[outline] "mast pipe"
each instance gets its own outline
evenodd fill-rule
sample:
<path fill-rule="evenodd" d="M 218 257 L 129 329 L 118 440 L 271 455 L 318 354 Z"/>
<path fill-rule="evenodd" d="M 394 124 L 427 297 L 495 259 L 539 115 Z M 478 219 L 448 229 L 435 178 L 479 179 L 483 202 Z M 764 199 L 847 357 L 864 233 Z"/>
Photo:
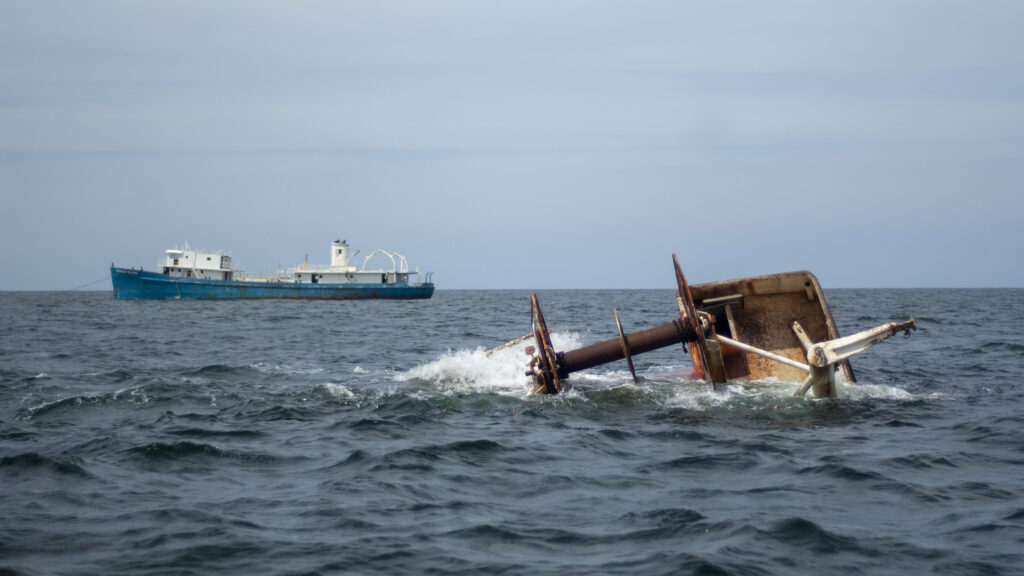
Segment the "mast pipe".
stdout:
<path fill-rule="evenodd" d="M 624 336 L 633 356 L 672 345 L 696 341 L 696 332 L 689 326 L 677 319 L 657 327 Z M 582 348 L 562 353 L 560 357 L 560 374 L 563 378 L 575 372 L 625 358 L 620 338 L 614 338 Z"/>

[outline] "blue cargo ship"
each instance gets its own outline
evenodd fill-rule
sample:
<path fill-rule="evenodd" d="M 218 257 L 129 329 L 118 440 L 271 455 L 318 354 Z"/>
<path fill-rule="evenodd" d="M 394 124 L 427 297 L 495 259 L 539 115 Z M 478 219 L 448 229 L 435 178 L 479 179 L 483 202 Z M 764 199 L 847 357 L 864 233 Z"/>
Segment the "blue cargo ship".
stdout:
<path fill-rule="evenodd" d="M 362 266 L 350 265 L 351 260 L 356 256 L 345 241 L 337 240 L 331 244 L 331 266 L 323 268 L 310 267 L 308 261 L 293 269 L 275 276 L 246 276 L 242 270 L 232 267 L 231 256 L 220 253 L 208 253 L 185 248 L 168 250 L 156 271 L 110 266 L 113 291 L 115 299 L 261 299 L 272 298 L 295 299 L 426 299 L 432 297 L 434 289 L 430 273 L 425 274 L 425 282 L 410 282 L 411 277 L 421 275 L 418 271 L 410 271 L 405 257 L 393 251 L 376 250 L 365 259 Z M 378 254 L 392 259 L 392 270 L 367 269 L 367 264 Z"/>

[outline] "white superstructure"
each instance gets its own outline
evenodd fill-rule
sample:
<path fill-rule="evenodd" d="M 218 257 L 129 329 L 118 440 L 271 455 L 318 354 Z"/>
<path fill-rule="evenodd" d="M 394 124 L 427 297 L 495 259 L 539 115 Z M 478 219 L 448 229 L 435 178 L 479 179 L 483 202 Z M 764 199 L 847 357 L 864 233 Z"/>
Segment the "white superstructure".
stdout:
<path fill-rule="evenodd" d="M 191 250 L 186 242 L 184 249 L 175 248 L 166 251 L 166 256 L 158 267 L 165 276 L 222 280 L 231 280 L 233 273 L 230 256 L 222 253 L 208 253 Z"/>
<path fill-rule="evenodd" d="M 302 283 L 313 283 L 336 284 L 407 283 L 410 273 L 405 257 L 393 251 L 379 249 L 370 254 L 360 267 L 351 264 L 352 259 L 357 255 L 359 251 L 352 252 L 346 241 L 337 239 L 331 245 L 331 265 L 326 268 L 315 268 L 305 262 L 293 271 L 294 281 Z M 378 254 L 390 257 L 393 266 L 390 271 L 382 269 L 366 269 L 367 263 Z"/>
<path fill-rule="evenodd" d="M 331 243 L 330 266 L 317 268 L 310 265 L 307 261 L 288 271 L 287 276 L 246 276 L 242 270 L 232 269 L 231 256 L 219 252 L 209 253 L 193 250 L 186 243 L 184 249 L 175 248 L 167 251 L 166 256 L 159 264 L 160 272 L 166 276 L 175 277 L 256 282 L 327 284 L 407 284 L 411 275 L 420 273 L 410 271 L 405 257 L 394 251 L 378 249 L 365 258 L 361 267 L 350 263 L 360 251 L 353 252 L 345 240 L 337 240 Z M 392 262 L 392 269 L 367 269 L 367 264 L 377 255 L 387 256 Z"/>

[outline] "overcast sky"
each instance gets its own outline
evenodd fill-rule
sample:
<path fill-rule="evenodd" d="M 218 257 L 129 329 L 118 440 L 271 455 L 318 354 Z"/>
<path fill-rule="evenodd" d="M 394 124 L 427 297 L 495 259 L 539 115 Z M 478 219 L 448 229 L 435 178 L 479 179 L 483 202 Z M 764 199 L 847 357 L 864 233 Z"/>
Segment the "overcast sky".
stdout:
<path fill-rule="evenodd" d="M 302 262 L 327 265 L 329 242 L 341 237 L 367 255 L 375 248 L 395 249 L 433 277 L 439 288 L 672 288 L 671 254 L 675 251 L 692 283 L 798 269 L 812 270 L 825 287 L 1024 287 L 1024 2 L 953 1 L 475 2 L 422 1 L 64 2 L 0 2 L 0 290 L 69 289 L 106 277 L 110 264 L 151 267 L 174 244 L 229 251 L 250 272 L 270 271 Z"/>

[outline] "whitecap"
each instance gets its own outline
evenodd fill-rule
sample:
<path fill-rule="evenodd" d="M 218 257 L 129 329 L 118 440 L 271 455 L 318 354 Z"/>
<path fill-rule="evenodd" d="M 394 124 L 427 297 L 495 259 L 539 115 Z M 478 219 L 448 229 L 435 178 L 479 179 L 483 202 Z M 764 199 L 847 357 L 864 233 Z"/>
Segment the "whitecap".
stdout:
<path fill-rule="evenodd" d="M 438 359 L 396 375 L 395 379 L 404 382 L 416 380 L 431 383 L 451 392 L 463 393 L 472 392 L 482 392 L 512 395 L 523 395 L 529 392 L 532 383 L 526 373 L 530 358 L 525 352 L 526 347 L 534 345 L 531 339 L 517 345 L 498 350 L 489 355 L 484 348 L 449 350 Z M 575 333 L 556 333 L 551 334 L 552 342 L 556 349 L 574 349 L 580 347 L 580 336 Z"/>
<path fill-rule="evenodd" d="M 260 362 L 250 365 L 251 368 L 263 374 L 273 375 L 277 376 L 282 375 L 311 375 L 323 373 L 324 369 L 320 367 L 298 367 L 285 364 L 270 364 Z"/>
<path fill-rule="evenodd" d="M 336 399 L 350 399 L 355 398 L 355 394 L 347 387 L 341 384 L 331 382 L 327 382 L 317 386 L 316 390 L 321 391 Z"/>

